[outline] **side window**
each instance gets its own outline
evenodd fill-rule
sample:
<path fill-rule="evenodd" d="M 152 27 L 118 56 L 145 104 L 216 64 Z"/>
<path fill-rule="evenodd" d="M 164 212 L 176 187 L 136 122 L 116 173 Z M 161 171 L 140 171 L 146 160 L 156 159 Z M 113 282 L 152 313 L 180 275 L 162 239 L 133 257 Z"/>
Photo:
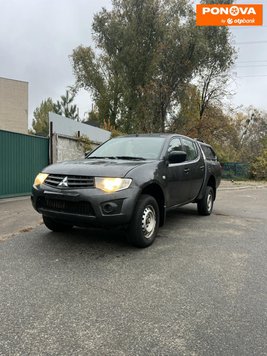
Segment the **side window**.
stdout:
<path fill-rule="evenodd" d="M 175 138 L 173 139 L 172 139 L 170 143 L 168 148 L 168 152 L 177 151 L 183 151 L 182 146 L 180 138 Z"/>
<path fill-rule="evenodd" d="M 186 161 L 190 161 L 195 160 L 198 156 L 198 152 L 195 143 L 193 141 L 182 138 L 183 149 L 187 154 L 187 156 Z"/>
<path fill-rule="evenodd" d="M 203 151 L 205 155 L 206 159 L 211 160 L 216 160 L 216 156 L 215 153 L 209 146 L 201 145 Z"/>

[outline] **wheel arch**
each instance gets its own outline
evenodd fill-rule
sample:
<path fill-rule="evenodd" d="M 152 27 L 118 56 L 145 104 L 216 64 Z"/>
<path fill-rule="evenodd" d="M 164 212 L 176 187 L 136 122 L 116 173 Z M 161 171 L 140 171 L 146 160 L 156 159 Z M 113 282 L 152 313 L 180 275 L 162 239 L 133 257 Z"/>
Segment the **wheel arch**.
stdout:
<path fill-rule="evenodd" d="M 160 217 L 159 226 L 163 226 L 165 221 L 166 212 L 165 205 L 165 196 L 163 191 L 159 184 L 158 184 L 154 182 L 147 185 L 142 189 L 141 194 L 147 194 L 153 196 L 156 201 L 157 201 L 159 209 L 160 215 Z"/>
<path fill-rule="evenodd" d="M 216 198 L 216 181 L 214 176 L 212 175 L 211 175 L 208 180 L 207 185 L 208 186 L 212 187 L 213 188 L 214 196 L 214 201 Z"/>

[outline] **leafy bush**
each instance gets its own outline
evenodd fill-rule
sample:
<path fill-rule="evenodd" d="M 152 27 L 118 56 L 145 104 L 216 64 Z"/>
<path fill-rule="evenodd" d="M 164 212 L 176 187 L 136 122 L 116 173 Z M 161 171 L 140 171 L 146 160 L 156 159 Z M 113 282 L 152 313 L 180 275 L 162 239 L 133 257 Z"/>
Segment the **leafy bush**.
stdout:
<path fill-rule="evenodd" d="M 118 130 L 111 124 L 110 120 L 105 120 L 103 126 L 102 124 L 102 128 L 106 130 L 111 132 L 111 138 L 115 138 L 114 137 L 125 135 L 120 131 Z"/>
<path fill-rule="evenodd" d="M 252 165 L 251 173 L 254 179 L 267 179 L 267 148 L 264 148 L 260 156 L 257 157 L 255 161 Z"/>
<path fill-rule="evenodd" d="M 80 144 L 82 144 L 83 148 L 83 150 L 85 153 L 92 150 L 92 143 L 90 139 L 85 135 L 78 136 L 76 133 L 75 137 Z"/>

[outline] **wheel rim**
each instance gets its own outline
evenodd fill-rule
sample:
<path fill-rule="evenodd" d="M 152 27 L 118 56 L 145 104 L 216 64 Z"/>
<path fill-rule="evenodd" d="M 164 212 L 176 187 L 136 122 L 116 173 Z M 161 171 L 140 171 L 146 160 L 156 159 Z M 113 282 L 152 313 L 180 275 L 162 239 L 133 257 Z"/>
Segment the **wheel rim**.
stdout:
<path fill-rule="evenodd" d="M 212 208 L 213 201 L 213 197 L 211 193 L 209 193 L 207 197 L 207 206 L 208 212 L 210 212 Z"/>
<path fill-rule="evenodd" d="M 148 239 L 152 236 L 155 230 L 156 224 L 156 215 L 155 210 L 152 205 L 147 205 L 149 206 L 146 206 L 143 212 L 142 219 L 142 230 L 145 238 Z"/>

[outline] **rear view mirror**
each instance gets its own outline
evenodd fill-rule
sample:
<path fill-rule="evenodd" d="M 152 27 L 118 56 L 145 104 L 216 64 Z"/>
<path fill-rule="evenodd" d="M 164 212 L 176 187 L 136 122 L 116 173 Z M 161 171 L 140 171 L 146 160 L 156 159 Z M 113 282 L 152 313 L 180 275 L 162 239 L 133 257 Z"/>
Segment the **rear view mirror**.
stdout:
<path fill-rule="evenodd" d="M 185 161 L 186 160 L 186 156 L 187 156 L 186 152 L 182 151 L 171 151 L 168 156 L 168 159 L 169 163 L 181 163 Z"/>

